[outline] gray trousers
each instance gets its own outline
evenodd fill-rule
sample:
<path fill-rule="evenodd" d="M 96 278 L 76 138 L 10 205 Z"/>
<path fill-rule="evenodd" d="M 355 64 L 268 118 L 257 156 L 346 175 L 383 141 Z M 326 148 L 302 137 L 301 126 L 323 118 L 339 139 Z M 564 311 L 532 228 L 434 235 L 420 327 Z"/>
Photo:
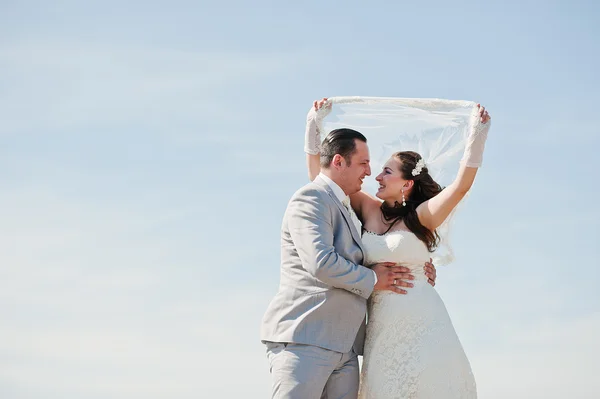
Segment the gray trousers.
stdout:
<path fill-rule="evenodd" d="M 272 399 L 357 399 L 359 383 L 359 367 L 357 355 L 353 350 L 347 353 L 336 352 L 314 346 L 289 343 L 279 343 L 265 342 L 273 382 L 272 391 Z"/>

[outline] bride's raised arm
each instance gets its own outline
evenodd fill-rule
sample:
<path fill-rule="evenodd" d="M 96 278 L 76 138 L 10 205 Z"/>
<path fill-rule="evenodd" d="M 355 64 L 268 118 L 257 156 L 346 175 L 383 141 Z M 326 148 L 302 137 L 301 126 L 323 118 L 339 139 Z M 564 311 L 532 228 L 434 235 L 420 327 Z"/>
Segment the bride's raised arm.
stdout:
<path fill-rule="evenodd" d="M 307 115 L 305 134 L 305 139 L 304 150 L 306 154 L 306 158 L 309 178 L 311 182 L 317 177 L 320 172 L 321 135 L 319 121 L 323 119 L 328 113 L 327 109 L 318 112 L 326 102 L 328 98 L 324 98 L 319 101 L 315 100 Z M 331 104 L 328 105 L 330 111 Z"/>
<path fill-rule="evenodd" d="M 318 154 L 312 154 L 306 153 L 306 159 L 308 171 L 308 175 L 311 182 L 312 181 L 317 177 L 320 172 L 320 155 Z"/>
<path fill-rule="evenodd" d="M 484 107 L 478 104 L 478 110 L 471 115 L 473 119 L 472 124 L 473 128 L 467 140 L 467 144 L 465 150 L 456 179 L 447 187 L 434 197 L 424 202 L 417 207 L 417 212 L 420 223 L 432 231 L 440 226 L 471 188 L 478 170 L 482 163 L 484 147 L 487 136 L 491 123 L 491 119 Z"/>

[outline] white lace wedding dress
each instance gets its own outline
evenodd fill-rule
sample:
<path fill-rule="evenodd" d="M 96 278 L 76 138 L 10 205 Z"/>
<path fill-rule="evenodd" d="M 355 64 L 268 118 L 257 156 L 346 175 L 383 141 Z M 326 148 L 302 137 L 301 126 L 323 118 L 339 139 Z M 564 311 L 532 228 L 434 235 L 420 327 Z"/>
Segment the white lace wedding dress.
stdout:
<path fill-rule="evenodd" d="M 366 231 L 362 237 L 367 264 L 388 261 L 399 263 L 410 268 L 415 277 L 414 285 L 405 296 L 388 291 L 376 291 L 369 300 L 367 331 L 359 396 L 362 399 L 467 399 L 477 398 L 475 381 L 468 361 L 442 300 L 436 291 L 428 282 L 423 270 L 423 265 L 431 257 L 425 245 L 413 233 L 401 230 L 379 235 Z"/>

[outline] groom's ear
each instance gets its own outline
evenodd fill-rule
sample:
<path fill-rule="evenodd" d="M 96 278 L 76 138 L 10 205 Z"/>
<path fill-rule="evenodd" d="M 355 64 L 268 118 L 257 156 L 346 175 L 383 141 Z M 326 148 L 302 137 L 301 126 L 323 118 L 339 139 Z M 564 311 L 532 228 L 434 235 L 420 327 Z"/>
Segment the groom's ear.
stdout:
<path fill-rule="evenodd" d="M 336 168 L 340 168 L 345 165 L 345 159 L 339 154 L 335 154 L 332 160 L 331 165 L 331 166 Z"/>

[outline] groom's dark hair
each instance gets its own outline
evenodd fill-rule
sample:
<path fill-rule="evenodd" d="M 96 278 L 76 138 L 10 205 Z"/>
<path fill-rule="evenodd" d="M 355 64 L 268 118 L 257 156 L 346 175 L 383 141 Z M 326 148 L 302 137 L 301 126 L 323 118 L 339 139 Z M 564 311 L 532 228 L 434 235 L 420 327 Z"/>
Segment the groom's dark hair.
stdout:
<path fill-rule="evenodd" d="M 323 168 L 329 168 L 334 156 L 337 154 L 341 155 L 350 166 L 351 163 L 351 156 L 356 152 L 356 145 L 355 140 L 359 140 L 366 143 L 367 141 L 366 137 L 359 132 L 348 128 L 339 128 L 331 131 L 323 141 L 321 146 L 320 163 Z"/>

